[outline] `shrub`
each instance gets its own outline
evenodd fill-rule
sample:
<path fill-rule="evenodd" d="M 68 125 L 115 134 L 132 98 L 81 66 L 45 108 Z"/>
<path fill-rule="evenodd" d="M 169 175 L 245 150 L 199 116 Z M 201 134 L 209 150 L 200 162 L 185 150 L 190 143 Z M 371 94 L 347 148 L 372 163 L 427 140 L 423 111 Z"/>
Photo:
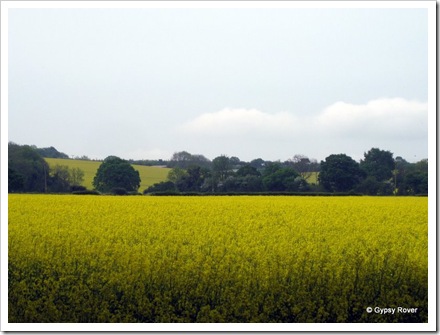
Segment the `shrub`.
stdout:
<path fill-rule="evenodd" d="M 173 192 L 177 189 L 176 188 L 174 183 L 170 181 L 168 181 L 164 182 L 156 183 L 144 190 L 143 194 L 151 193 L 164 192 Z"/>
<path fill-rule="evenodd" d="M 81 191 L 85 191 L 88 189 L 84 186 L 78 185 L 72 185 L 71 187 L 71 191 L 74 192 Z"/>
<path fill-rule="evenodd" d="M 98 191 L 94 190 L 88 190 L 86 189 L 82 191 L 73 191 L 72 194 L 77 195 L 98 195 L 102 194 Z"/>
<path fill-rule="evenodd" d="M 128 193 L 126 189 L 121 187 L 116 187 L 111 190 L 111 192 L 112 194 L 117 195 L 127 195 Z"/>

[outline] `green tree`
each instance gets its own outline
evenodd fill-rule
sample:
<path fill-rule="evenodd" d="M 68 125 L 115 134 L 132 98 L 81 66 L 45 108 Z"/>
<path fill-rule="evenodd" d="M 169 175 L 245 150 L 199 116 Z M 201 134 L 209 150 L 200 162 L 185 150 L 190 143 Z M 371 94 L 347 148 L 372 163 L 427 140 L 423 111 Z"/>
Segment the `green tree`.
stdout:
<path fill-rule="evenodd" d="M 428 160 L 424 159 L 418 162 L 414 163 L 410 163 L 401 157 L 399 155 L 395 160 L 395 166 L 393 182 L 395 186 L 395 193 L 399 195 L 426 194 L 428 193 Z"/>
<path fill-rule="evenodd" d="M 261 176 L 258 176 L 249 174 L 245 176 L 231 176 L 226 179 L 222 188 L 223 191 L 228 192 L 258 192 L 263 191 L 263 185 Z"/>
<path fill-rule="evenodd" d="M 319 171 L 319 163 L 315 160 L 317 159 L 310 159 L 306 156 L 304 155 L 298 154 L 293 156 L 293 158 L 288 160 L 289 164 L 299 173 L 304 180 L 308 180 L 313 174 Z"/>
<path fill-rule="evenodd" d="M 225 156 L 226 155 L 222 155 L 217 157 L 212 161 L 212 166 L 213 174 L 214 178 L 220 183 L 224 182 L 231 172 L 231 166 L 229 157 Z"/>
<path fill-rule="evenodd" d="M 428 174 L 424 172 L 416 170 L 412 171 L 411 171 L 405 176 L 404 181 L 404 189 L 406 194 L 411 194 L 409 195 L 418 194 L 428 194 Z"/>
<path fill-rule="evenodd" d="M 84 181 L 84 175 L 85 175 L 84 171 L 79 168 L 74 168 L 70 170 L 69 179 L 71 185 L 74 186 L 81 186 Z"/>
<path fill-rule="evenodd" d="M 108 156 L 99 167 L 93 181 L 93 185 L 95 189 L 101 192 L 110 192 L 115 189 L 120 189 L 122 188 L 129 192 L 136 192 L 140 185 L 140 179 L 139 172 L 134 169 L 127 161 L 115 156 Z"/>
<path fill-rule="evenodd" d="M 199 166 L 193 166 L 189 167 L 184 175 L 180 179 L 176 181 L 176 185 L 179 191 L 183 192 L 194 191 L 201 191 L 201 188 L 205 180 L 205 178 L 209 176 L 209 170 L 206 169 Z"/>
<path fill-rule="evenodd" d="M 245 192 L 259 192 L 263 190 L 263 184 L 261 176 L 253 175 L 249 174 L 245 176 L 240 178 L 240 191 Z"/>
<path fill-rule="evenodd" d="M 178 152 L 174 153 L 170 161 L 170 166 L 173 167 L 178 167 L 183 169 L 187 168 L 192 161 L 192 156 L 189 152 L 185 151 L 180 151 L 182 152 Z"/>
<path fill-rule="evenodd" d="M 365 174 L 361 169 L 358 163 L 348 156 L 344 154 L 334 154 L 327 157 L 325 161 L 321 161 L 321 171 L 318 177 L 320 184 L 327 190 L 333 192 L 346 192 L 354 189 L 360 182 Z"/>
<path fill-rule="evenodd" d="M 398 194 L 412 195 L 415 194 L 428 194 L 428 159 L 424 159 L 420 161 L 415 163 L 407 163 L 404 170 L 400 174 L 401 178 L 398 187 Z"/>
<path fill-rule="evenodd" d="M 364 159 L 360 161 L 360 166 L 365 172 L 367 176 L 374 177 L 378 182 L 382 182 L 390 180 L 393 176 L 393 171 L 395 168 L 395 162 L 393 158 L 393 153 L 375 148 L 373 148 L 364 154 Z"/>
<path fill-rule="evenodd" d="M 191 166 L 196 165 L 207 168 L 210 168 L 211 164 L 210 160 L 205 157 L 202 155 L 193 155 L 186 151 L 180 151 L 182 152 L 178 152 L 174 153 L 168 164 L 168 167 L 175 168 L 173 167 L 178 167 L 183 169 L 187 169 Z"/>
<path fill-rule="evenodd" d="M 256 168 L 259 171 L 264 169 L 266 163 L 263 159 L 259 158 L 253 160 L 249 163 L 252 167 Z"/>
<path fill-rule="evenodd" d="M 373 176 L 368 176 L 362 180 L 356 188 L 356 192 L 368 195 L 392 195 L 395 189 L 393 181 L 388 181 L 380 182 Z"/>
<path fill-rule="evenodd" d="M 284 166 L 280 163 L 269 163 L 263 172 L 263 177 L 262 179 L 264 186 L 267 191 L 299 191 L 301 184 L 306 183 L 293 168 Z"/>
<path fill-rule="evenodd" d="M 240 167 L 236 173 L 237 176 L 244 177 L 249 175 L 254 176 L 261 176 L 261 173 L 254 167 L 250 164 L 246 164 L 241 167 Z"/>
<path fill-rule="evenodd" d="M 11 177 L 8 176 L 8 187 L 10 179 L 12 188 L 8 191 L 12 192 L 14 191 L 31 192 L 46 192 L 48 183 L 49 171 L 49 165 L 39 153 L 35 149 L 28 145 L 19 145 L 9 141 L 8 146 L 8 173 L 11 172 Z"/>
<path fill-rule="evenodd" d="M 50 168 L 48 186 L 49 192 L 68 192 L 70 189 L 70 174 L 68 166 L 59 165 L 55 165 L 55 166 Z"/>
<path fill-rule="evenodd" d="M 185 169 L 178 167 L 174 167 L 169 171 L 167 176 L 167 180 L 172 182 L 175 184 L 177 184 L 183 177 L 187 175 L 187 171 Z"/>
<path fill-rule="evenodd" d="M 84 173 L 81 169 L 77 168 L 70 169 L 68 166 L 62 165 L 56 165 L 50 168 L 48 183 L 48 189 L 50 192 L 63 193 L 71 191 L 73 186 L 77 191 L 79 186 L 80 186 L 83 180 Z"/>
<path fill-rule="evenodd" d="M 8 168 L 8 192 L 10 193 L 22 191 L 24 187 L 24 177 L 12 168 Z"/>
<path fill-rule="evenodd" d="M 423 173 L 428 173 L 428 159 L 422 159 L 422 160 L 416 163 L 415 164 L 415 168 L 419 171 Z"/>

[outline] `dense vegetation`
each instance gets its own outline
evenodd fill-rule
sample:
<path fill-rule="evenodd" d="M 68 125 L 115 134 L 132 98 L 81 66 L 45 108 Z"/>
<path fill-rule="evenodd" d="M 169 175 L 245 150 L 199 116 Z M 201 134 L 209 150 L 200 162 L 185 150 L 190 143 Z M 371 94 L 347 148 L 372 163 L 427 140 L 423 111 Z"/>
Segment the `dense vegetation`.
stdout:
<path fill-rule="evenodd" d="M 428 159 L 422 160 L 416 163 L 409 163 L 401 157 L 393 158 L 392 152 L 373 148 L 364 154 L 364 158 L 359 162 L 344 154 L 332 154 L 319 163 L 315 160 L 302 155 L 296 155 L 287 161 L 266 161 L 260 158 L 245 162 L 236 157 L 220 156 L 210 160 L 202 155 L 193 155 L 184 151 L 175 153 L 169 161 L 138 161 L 145 164 L 155 163 L 171 168 L 167 176 L 160 179 L 152 178 L 154 184 L 140 190 L 147 194 L 231 194 L 288 193 L 292 194 L 303 193 L 344 193 L 374 195 L 416 195 L 428 193 Z M 44 193 L 51 192 L 66 193 L 72 191 L 84 190 L 84 172 L 78 168 L 70 169 L 66 166 L 49 166 L 42 155 L 65 156 L 53 147 L 42 149 L 9 143 L 9 192 L 29 192 Z M 118 194 L 138 194 L 142 179 L 150 177 L 143 174 L 141 180 L 137 180 L 136 173 L 130 167 L 133 161 L 126 161 L 111 155 L 101 163 L 94 177 L 86 176 L 87 180 L 95 180 L 94 189 L 106 193 L 116 190 Z M 105 173 L 101 172 L 112 158 L 126 167 L 124 168 L 113 166 Z"/>
<path fill-rule="evenodd" d="M 9 199 L 8 251 L 9 271 L 8 301 L 9 322 L 427 322 L 428 308 L 427 199 L 420 197 L 211 197 L 92 197 L 10 194 Z M 367 307 L 414 308 L 415 312 L 390 314 L 368 313 Z"/>
<path fill-rule="evenodd" d="M 314 160 L 302 155 L 296 155 L 290 160 L 283 162 L 274 162 L 257 159 L 247 162 L 242 162 L 236 157 L 218 156 L 211 162 L 199 155 L 193 156 L 186 152 L 176 153 L 171 160 L 169 165 L 174 168 L 169 172 L 167 180 L 156 184 L 146 189 L 143 193 L 162 194 L 184 193 L 211 194 L 247 194 L 287 193 L 291 194 L 330 193 L 343 193 L 373 195 L 412 195 L 428 193 L 428 160 L 423 160 L 414 164 L 409 163 L 400 157 L 393 158 L 393 153 L 373 147 L 359 163 L 344 154 L 331 155 L 319 163 Z"/>
<path fill-rule="evenodd" d="M 67 192 L 78 187 L 82 184 L 84 175 L 83 171 L 77 168 L 69 169 L 64 166 L 56 165 L 50 169 L 48 164 L 36 149 L 30 146 L 21 146 L 13 143 L 9 143 L 8 150 L 8 186 L 9 192 L 36 192 L 40 193 L 51 192 Z"/>
<path fill-rule="evenodd" d="M 123 195 L 129 192 L 137 192 L 140 185 L 140 179 L 139 172 L 132 167 L 129 162 L 114 156 L 110 156 L 105 159 L 99 167 L 94 179 L 93 184 L 96 190 L 100 192 L 112 192 L 119 195 Z"/>

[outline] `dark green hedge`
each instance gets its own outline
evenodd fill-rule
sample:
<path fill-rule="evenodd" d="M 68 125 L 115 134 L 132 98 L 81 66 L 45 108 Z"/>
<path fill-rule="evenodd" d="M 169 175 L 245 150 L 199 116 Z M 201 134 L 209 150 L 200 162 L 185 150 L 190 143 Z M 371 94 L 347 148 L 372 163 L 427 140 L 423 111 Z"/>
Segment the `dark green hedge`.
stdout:
<path fill-rule="evenodd" d="M 166 192 L 156 192 L 148 193 L 145 195 L 162 196 L 223 196 L 363 196 L 359 193 L 345 192 L 336 193 L 324 192 L 232 192 L 212 193 L 190 192 L 183 192 L 170 191 Z"/>

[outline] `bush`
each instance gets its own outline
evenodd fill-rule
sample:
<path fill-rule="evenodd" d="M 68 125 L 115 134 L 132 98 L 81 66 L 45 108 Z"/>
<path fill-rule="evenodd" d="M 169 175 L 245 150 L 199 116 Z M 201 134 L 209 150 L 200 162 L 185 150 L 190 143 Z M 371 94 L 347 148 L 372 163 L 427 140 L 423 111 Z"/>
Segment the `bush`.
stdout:
<path fill-rule="evenodd" d="M 79 195 L 101 195 L 101 193 L 95 190 L 88 190 L 86 189 L 82 191 L 73 191 L 72 194 Z"/>
<path fill-rule="evenodd" d="M 116 187 L 111 190 L 111 192 L 112 194 L 117 195 L 127 195 L 128 193 L 126 189 L 121 187 Z"/>
<path fill-rule="evenodd" d="M 143 194 L 154 193 L 161 192 L 159 193 L 166 192 L 175 192 L 176 190 L 175 184 L 173 182 L 169 181 L 163 182 L 165 181 L 157 183 L 156 183 L 149 187 L 143 191 Z"/>
<path fill-rule="evenodd" d="M 71 188 L 71 192 L 86 191 L 87 189 L 86 187 L 79 185 L 72 185 Z"/>
<path fill-rule="evenodd" d="M 343 196 L 362 196 L 363 194 L 352 191 L 348 192 L 285 192 L 223 192 L 206 193 L 196 192 L 187 192 L 170 191 L 166 192 L 160 192 L 144 193 L 144 194 L 156 196 L 302 196 L 330 196 L 334 197 Z"/>

